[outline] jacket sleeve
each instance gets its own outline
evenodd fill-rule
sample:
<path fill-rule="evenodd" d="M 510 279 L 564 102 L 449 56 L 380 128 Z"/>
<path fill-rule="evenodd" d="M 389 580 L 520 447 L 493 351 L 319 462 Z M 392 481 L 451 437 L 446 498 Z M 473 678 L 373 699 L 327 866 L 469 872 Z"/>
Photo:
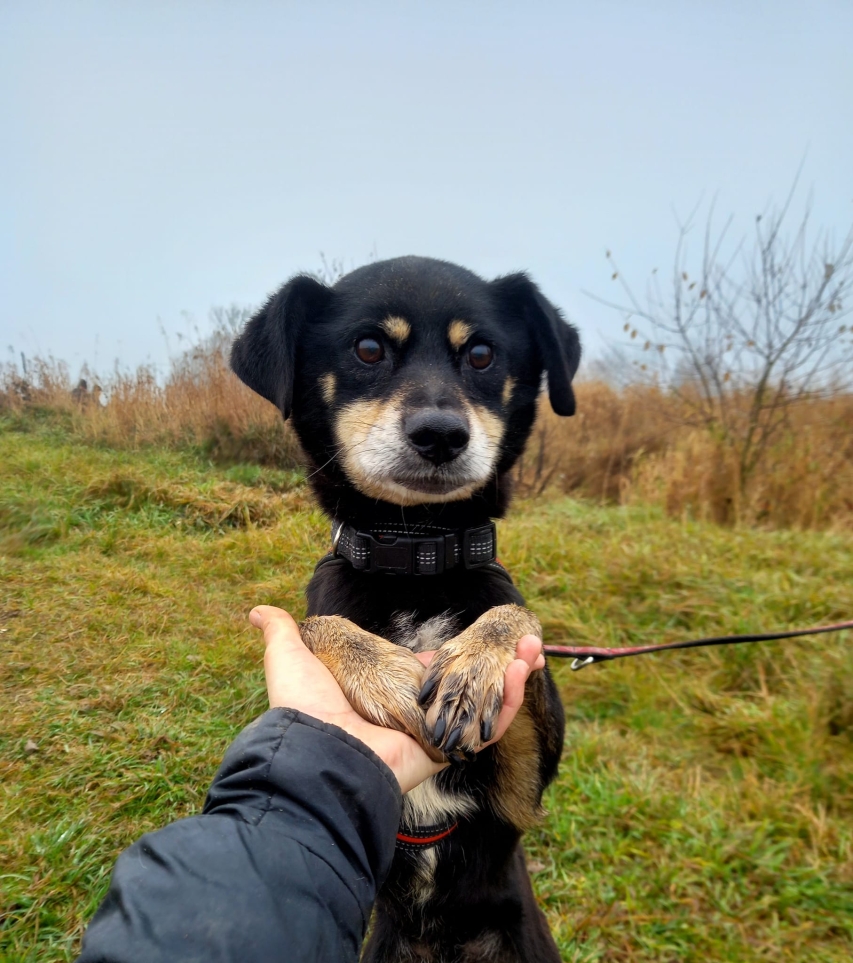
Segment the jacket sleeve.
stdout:
<path fill-rule="evenodd" d="M 87 930 L 78 963 L 143 963 L 196 961 L 254 963 L 343 963 L 357 960 L 375 895 L 391 866 L 401 806 L 400 788 L 390 770 L 367 746 L 338 728 L 291 709 L 272 709 L 244 730 L 230 747 L 210 789 L 202 814 L 177 822 L 141 838 L 117 859 L 108 893 Z"/>

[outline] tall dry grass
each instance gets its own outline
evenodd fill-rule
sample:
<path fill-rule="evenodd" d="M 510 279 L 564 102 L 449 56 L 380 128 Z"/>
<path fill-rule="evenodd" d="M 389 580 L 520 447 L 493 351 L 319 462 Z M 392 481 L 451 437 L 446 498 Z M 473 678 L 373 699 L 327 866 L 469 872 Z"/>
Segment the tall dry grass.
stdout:
<path fill-rule="evenodd" d="M 572 419 L 557 418 L 543 398 L 533 436 L 515 473 L 517 487 L 523 494 L 536 495 L 551 489 L 578 494 L 606 503 L 641 503 L 659 505 L 671 516 L 700 518 L 724 524 L 760 524 L 772 527 L 819 528 L 853 526 L 853 395 L 841 393 L 804 402 L 789 409 L 786 427 L 777 434 L 751 479 L 745 495 L 740 492 L 737 456 L 709 432 L 692 425 L 675 397 L 653 386 L 639 385 L 616 388 L 598 381 L 577 384 L 578 414 Z"/>
<path fill-rule="evenodd" d="M 578 414 L 573 418 L 557 418 L 544 399 L 528 448 L 514 472 L 517 490 L 530 497 L 556 490 L 611 504 L 647 503 L 661 506 L 669 515 L 777 527 L 821 528 L 853 525 L 853 395 L 841 393 L 791 408 L 785 429 L 777 435 L 743 496 L 739 490 L 736 458 L 711 434 L 688 424 L 688 415 L 670 393 L 648 385 L 611 386 L 600 380 L 577 384 Z M 88 394 L 76 397 L 67 366 L 54 360 L 31 362 L 26 380 L 13 366 L 0 371 L 0 410 L 61 417 L 74 433 L 90 442 L 133 448 L 151 445 L 199 446 L 215 461 L 245 461 L 290 468 L 300 464 L 299 443 L 276 409 L 243 385 L 230 371 L 226 360 L 237 315 L 207 338 L 173 360 L 167 377 L 160 382 L 148 368 L 99 380 L 90 373 Z M 102 406 L 91 391 L 95 383 L 102 385 L 108 403 Z"/>
<path fill-rule="evenodd" d="M 200 446 L 213 460 L 229 462 L 252 462 L 292 469 L 300 463 L 300 449 L 294 433 L 282 420 L 280 412 L 240 382 L 228 368 L 231 332 L 223 328 L 172 360 L 165 380 L 158 380 L 153 369 L 143 366 L 131 373 L 117 372 L 104 378 L 85 371 L 88 392 L 82 394 L 71 380 L 66 364 L 52 359 L 30 361 L 26 378 L 13 366 L 0 373 L 0 410 L 58 415 L 65 420 L 74 433 L 91 442 L 117 447 L 174 446 Z"/>

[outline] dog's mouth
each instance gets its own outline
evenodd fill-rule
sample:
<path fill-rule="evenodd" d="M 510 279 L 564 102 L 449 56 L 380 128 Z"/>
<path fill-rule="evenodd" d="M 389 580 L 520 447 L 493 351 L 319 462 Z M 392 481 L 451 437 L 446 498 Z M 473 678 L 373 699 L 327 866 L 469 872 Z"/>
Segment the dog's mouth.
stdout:
<path fill-rule="evenodd" d="M 395 484 L 414 492 L 434 495 L 449 494 L 459 489 L 468 488 L 472 483 L 476 484 L 478 479 L 451 477 L 437 473 L 432 475 L 414 476 L 410 474 L 400 475 L 392 475 L 389 480 Z"/>

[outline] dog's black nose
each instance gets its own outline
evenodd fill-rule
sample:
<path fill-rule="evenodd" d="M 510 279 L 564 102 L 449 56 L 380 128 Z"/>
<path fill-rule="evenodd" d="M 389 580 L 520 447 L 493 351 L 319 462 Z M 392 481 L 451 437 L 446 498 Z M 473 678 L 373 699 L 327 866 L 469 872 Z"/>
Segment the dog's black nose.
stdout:
<path fill-rule="evenodd" d="M 419 409 L 404 419 L 404 429 L 411 445 L 422 456 L 437 465 L 451 461 L 464 451 L 468 444 L 470 437 L 468 424 L 464 417 L 451 411 L 435 408 Z"/>

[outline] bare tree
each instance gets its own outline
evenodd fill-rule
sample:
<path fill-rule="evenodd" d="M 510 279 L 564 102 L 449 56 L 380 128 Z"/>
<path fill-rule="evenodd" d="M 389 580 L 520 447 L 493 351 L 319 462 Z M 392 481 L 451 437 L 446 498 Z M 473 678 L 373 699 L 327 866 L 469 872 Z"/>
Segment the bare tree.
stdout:
<path fill-rule="evenodd" d="M 696 212 L 680 224 L 670 284 L 662 284 L 656 268 L 648 282 L 645 299 L 638 298 L 619 270 L 610 251 L 606 252 L 614 281 L 620 283 L 627 304 L 597 299 L 623 313 L 632 342 L 647 353 L 634 369 L 671 391 L 686 422 L 703 427 L 736 457 L 740 495 L 746 495 L 751 478 L 775 436 L 783 429 L 793 406 L 826 393 L 849 390 L 853 381 L 853 327 L 847 323 L 853 276 L 853 228 L 837 243 L 827 230 L 810 237 L 810 202 L 792 233 L 786 232 L 796 187 L 796 181 L 784 205 L 756 216 L 752 237 L 729 243 L 733 218 L 715 231 L 713 204 L 706 221 L 700 261 L 694 270 L 689 256 L 688 241 Z"/>

